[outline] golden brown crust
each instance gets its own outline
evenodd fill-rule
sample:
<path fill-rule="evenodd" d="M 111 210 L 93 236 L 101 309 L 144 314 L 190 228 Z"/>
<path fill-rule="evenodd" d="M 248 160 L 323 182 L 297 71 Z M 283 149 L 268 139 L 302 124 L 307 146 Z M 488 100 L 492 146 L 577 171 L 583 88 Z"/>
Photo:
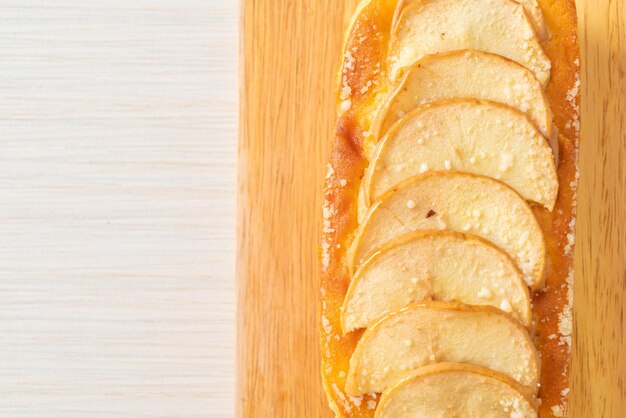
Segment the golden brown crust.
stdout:
<path fill-rule="evenodd" d="M 347 247 L 358 225 L 357 216 L 358 189 L 367 163 L 362 145 L 377 107 L 390 89 L 385 73 L 386 49 L 397 0 L 364 0 L 357 18 L 353 19 L 346 37 L 342 70 L 339 75 L 338 108 L 342 109 L 338 118 L 333 149 L 331 153 L 324 197 L 324 227 L 322 239 L 321 314 L 322 377 L 331 407 L 339 417 L 373 417 L 378 395 L 366 395 L 358 399 L 351 398 L 343 391 L 351 356 L 363 331 L 341 335 L 340 312 L 350 279 L 345 260 Z M 575 0 L 539 0 L 551 37 L 541 45 L 552 62 L 552 76 L 546 92 L 558 131 L 560 148 L 558 173 L 560 188 L 555 208 L 551 213 L 538 205 L 531 205 L 544 234 L 547 248 L 545 290 L 533 294 L 533 314 L 536 319 L 536 344 L 542 358 L 539 417 L 553 417 L 555 411 L 563 411 L 568 393 L 571 334 L 571 283 L 573 260 L 573 230 L 576 208 L 577 164 L 579 122 L 578 113 L 578 48 Z M 349 104 L 342 104 L 347 86 L 351 91 Z"/>

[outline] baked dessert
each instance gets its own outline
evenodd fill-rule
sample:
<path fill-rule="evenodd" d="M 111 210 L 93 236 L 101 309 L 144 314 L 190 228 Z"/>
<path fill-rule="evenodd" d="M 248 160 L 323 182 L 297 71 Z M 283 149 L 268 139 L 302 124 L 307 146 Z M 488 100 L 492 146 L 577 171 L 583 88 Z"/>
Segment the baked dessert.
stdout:
<path fill-rule="evenodd" d="M 573 258 L 579 129 L 579 63 L 574 0 L 362 0 L 347 28 L 337 96 L 337 127 L 327 173 L 324 200 L 320 292 L 322 379 L 331 410 L 339 417 L 564 417 L 567 409 L 572 326 Z"/>
<path fill-rule="evenodd" d="M 507 415 L 513 417 L 537 417 L 536 400 L 524 388 L 506 376 L 489 369 L 465 363 L 447 363 L 443 362 L 426 366 L 402 379 L 388 389 L 381 399 L 376 412 L 376 418 L 412 418 L 418 416 L 438 417 L 447 416 L 459 416 L 471 418 L 486 418 L 498 416 L 497 412 L 493 413 L 488 412 L 503 409 Z M 456 391 L 449 391 L 451 386 L 459 389 Z"/>

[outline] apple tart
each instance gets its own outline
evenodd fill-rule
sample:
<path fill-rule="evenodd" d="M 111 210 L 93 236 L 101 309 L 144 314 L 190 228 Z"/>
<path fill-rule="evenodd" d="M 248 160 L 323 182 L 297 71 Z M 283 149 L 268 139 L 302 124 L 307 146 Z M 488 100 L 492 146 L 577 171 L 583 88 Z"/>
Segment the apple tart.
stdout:
<path fill-rule="evenodd" d="M 572 326 L 573 260 L 579 130 L 579 59 L 574 0 L 362 0 L 348 25 L 338 80 L 336 133 L 327 170 L 323 212 L 320 294 L 322 381 L 331 408 L 338 417 L 564 417 L 567 409 Z"/>

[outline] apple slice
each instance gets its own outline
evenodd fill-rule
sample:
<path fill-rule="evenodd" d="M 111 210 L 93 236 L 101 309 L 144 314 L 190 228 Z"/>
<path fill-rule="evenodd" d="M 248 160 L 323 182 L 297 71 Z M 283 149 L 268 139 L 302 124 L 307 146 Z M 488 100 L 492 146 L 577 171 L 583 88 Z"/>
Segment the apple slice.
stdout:
<path fill-rule="evenodd" d="M 465 50 L 442 53 L 437 55 L 427 56 L 410 67 L 389 98 L 380 108 L 370 129 L 370 133 L 377 138 L 383 135 L 396 121 L 419 105 L 439 100 L 463 97 L 488 100 L 506 104 L 526 114 L 532 122 L 546 138 L 550 138 L 552 133 L 552 116 L 550 108 L 541 85 L 529 70 L 517 63 L 500 56 L 473 50 Z"/>
<path fill-rule="evenodd" d="M 479 101 L 472 99 L 449 99 L 420 106 L 405 116 L 387 131 L 386 135 L 379 144 L 363 181 L 365 203 L 369 204 L 402 180 L 420 173 L 427 167 L 431 170 L 453 169 L 487 176 L 499 179 L 513 188 L 527 200 L 534 201 L 552 210 L 556 200 L 559 184 L 551 146 L 524 114 L 506 105 L 495 102 Z"/>
<path fill-rule="evenodd" d="M 365 331 L 358 343 L 351 359 L 345 389 L 348 394 L 356 396 L 366 393 L 377 393 L 382 392 L 415 370 L 427 365 L 440 362 L 456 362 L 469 363 L 489 368 L 512 378 L 531 391 L 536 392 L 539 373 L 539 361 L 538 354 L 526 330 L 519 322 L 500 310 L 489 306 L 473 306 L 441 302 L 422 302 L 385 316 Z"/>
<path fill-rule="evenodd" d="M 507 376 L 479 366 L 460 363 L 440 363 L 421 368 L 392 386 L 383 394 L 376 410 L 375 418 L 410 418 L 453 417 L 478 418 L 537 418 L 536 400 L 526 389 Z"/>
<path fill-rule="evenodd" d="M 548 30 L 543 15 L 539 6 L 537 0 L 514 0 L 523 6 L 526 13 L 532 23 L 536 33 L 540 41 L 548 39 L 549 35 Z M 394 14 L 393 23 L 393 27 L 395 28 L 402 12 L 407 6 L 420 1 L 421 0 L 398 0 Z"/>
<path fill-rule="evenodd" d="M 523 273 L 525 282 L 535 289 L 542 283 L 545 258 L 545 242 L 539 225 L 526 201 L 512 189 L 498 180 L 478 175 L 453 171 L 433 171 L 405 180 L 384 195 L 370 207 L 347 252 L 346 261 L 351 273 L 367 258 L 386 244 L 407 233 L 422 230 L 450 230 L 479 236 L 493 243 L 509 254 Z"/>
<path fill-rule="evenodd" d="M 474 305 L 491 305 L 509 312 L 527 328 L 531 323 L 530 296 L 521 274 L 511 259 L 502 251 L 490 243 L 477 237 L 450 231 L 420 231 L 404 236 L 384 247 L 365 262 L 353 277 L 343 305 L 341 319 L 344 332 L 366 327 L 381 316 L 405 307 L 411 303 L 431 299 L 445 301 L 457 301 Z"/>
<path fill-rule="evenodd" d="M 394 81 L 404 68 L 428 55 L 468 48 L 486 51 L 506 57 L 519 63 L 533 72 L 544 87 L 550 78 L 550 60 L 542 49 L 531 22 L 527 16 L 523 6 L 513 0 L 419 0 L 404 8 L 390 41 L 389 54 L 390 76 Z"/>

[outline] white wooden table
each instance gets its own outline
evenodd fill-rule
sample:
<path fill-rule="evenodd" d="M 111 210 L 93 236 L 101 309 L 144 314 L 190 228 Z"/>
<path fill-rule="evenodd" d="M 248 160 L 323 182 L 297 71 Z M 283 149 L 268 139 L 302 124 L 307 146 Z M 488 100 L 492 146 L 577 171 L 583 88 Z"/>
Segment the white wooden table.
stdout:
<path fill-rule="evenodd" d="M 93 417 L 232 417 L 234 376 L 234 259 L 237 42 L 238 4 L 232 0 L 0 0 L 0 417 L 88 418 Z"/>

